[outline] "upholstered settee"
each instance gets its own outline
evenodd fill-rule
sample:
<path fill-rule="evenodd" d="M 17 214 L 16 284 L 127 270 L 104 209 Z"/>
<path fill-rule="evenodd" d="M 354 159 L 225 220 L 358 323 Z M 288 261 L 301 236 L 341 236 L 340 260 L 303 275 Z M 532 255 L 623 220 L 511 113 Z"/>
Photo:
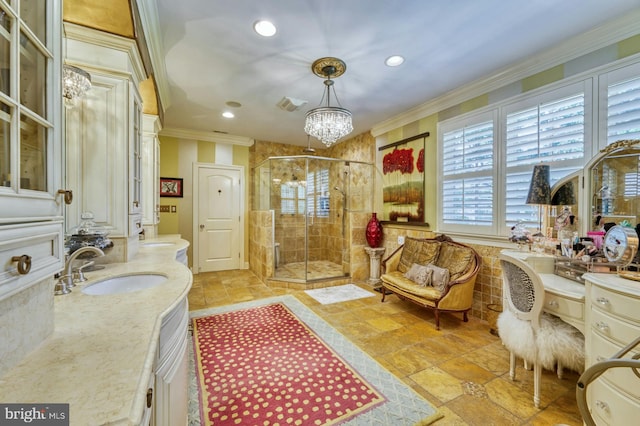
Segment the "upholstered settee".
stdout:
<path fill-rule="evenodd" d="M 434 310 L 436 329 L 440 330 L 440 312 L 463 312 L 463 322 L 468 322 L 468 311 L 472 308 L 474 286 L 482 261 L 480 255 L 471 247 L 455 242 L 445 234 L 432 239 L 405 238 L 405 243 L 382 262 L 382 303 L 388 293 L 394 293 L 400 298 Z"/>

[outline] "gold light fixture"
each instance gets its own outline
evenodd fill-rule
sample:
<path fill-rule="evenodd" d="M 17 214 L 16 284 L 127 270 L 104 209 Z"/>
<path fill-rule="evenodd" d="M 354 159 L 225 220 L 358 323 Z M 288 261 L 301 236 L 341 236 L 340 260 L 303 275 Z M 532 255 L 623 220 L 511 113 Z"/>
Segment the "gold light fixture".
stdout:
<path fill-rule="evenodd" d="M 326 97 L 326 106 L 322 106 L 309 110 L 306 115 L 304 130 L 307 134 L 316 138 L 329 147 L 334 144 L 337 140 L 347 135 L 353 130 L 352 121 L 352 115 L 350 111 L 341 107 L 334 107 L 330 106 L 330 95 L 332 87 L 336 102 L 339 102 L 333 86 L 334 83 L 332 79 L 341 76 L 346 70 L 346 65 L 342 60 L 331 57 L 327 57 L 316 60 L 311 67 L 314 74 L 325 79 L 324 83 L 326 88 L 321 103 Z"/>
<path fill-rule="evenodd" d="M 63 97 L 65 106 L 71 108 L 75 106 L 80 98 L 91 88 L 91 78 L 89 73 L 77 67 L 69 65 L 63 65 Z"/>

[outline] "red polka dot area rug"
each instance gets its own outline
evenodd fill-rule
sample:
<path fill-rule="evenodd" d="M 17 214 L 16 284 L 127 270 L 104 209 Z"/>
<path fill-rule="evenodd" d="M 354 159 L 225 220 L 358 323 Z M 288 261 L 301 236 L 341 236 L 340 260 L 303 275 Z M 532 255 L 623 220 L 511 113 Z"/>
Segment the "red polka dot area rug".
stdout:
<path fill-rule="evenodd" d="M 192 371 L 189 425 L 376 425 L 427 425 L 442 417 L 434 407 L 292 296 L 283 296 L 218 308 L 192 312 L 193 344 L 191 362 Z"/>

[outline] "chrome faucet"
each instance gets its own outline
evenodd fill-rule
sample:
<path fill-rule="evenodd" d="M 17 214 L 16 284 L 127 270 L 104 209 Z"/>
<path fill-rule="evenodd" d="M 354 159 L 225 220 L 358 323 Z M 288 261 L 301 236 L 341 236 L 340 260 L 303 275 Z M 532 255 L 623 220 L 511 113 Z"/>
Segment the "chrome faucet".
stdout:
<path fill-rule="evenodd" d="M 104 252 L 99 248 L 91 246 L 87 246 L 79 249 L 74 252 L 67 258 L 64 270 L 64 274 L 58 279 L 54 289 L 54 295 L 61 295 L 71 293 L 71 287 L 75 286 L 73 278 L 72 263 L 81 255 L 88 252 L 92 252 L 100 256 L 104 256 Z M 83 265 L 82 268 L 90 265 Z"/>

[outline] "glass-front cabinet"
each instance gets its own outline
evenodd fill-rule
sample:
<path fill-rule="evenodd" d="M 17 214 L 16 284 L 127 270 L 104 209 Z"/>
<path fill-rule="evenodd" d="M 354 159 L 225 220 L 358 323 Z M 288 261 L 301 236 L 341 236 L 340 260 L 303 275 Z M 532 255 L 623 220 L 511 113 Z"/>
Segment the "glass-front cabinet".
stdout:
<path fill-rule="evenodd" d="M 18 10 L 6 4 L 0 4 L 0 106 L 0 195 L 3 207 L 0 211 L 0 223 L 10 223 L 41 220 L 61 215 L 61 209 L 56 200 L 61 180 L 61 131 L 60 120 L 61 114 L 60 79 L 60 33 L 59 28 L 60 16 L 60 3 L 56 1 L 22 1 Z"/>
<path fill-rule="evenodd" d="M 0 2 L 0 313 L 0 331 L 3 337 L 0 347 L 0 376 L 34 349 L 52 333 L 54 320 L 53 303 L 53 276 L 62 269 L 64 263 L 62 206 L 64 202 L 64 191 L 61 186 L 62 166 L 62 105 L 60 77 L 61 73 L 61 0 L 23 0 Z"/>

